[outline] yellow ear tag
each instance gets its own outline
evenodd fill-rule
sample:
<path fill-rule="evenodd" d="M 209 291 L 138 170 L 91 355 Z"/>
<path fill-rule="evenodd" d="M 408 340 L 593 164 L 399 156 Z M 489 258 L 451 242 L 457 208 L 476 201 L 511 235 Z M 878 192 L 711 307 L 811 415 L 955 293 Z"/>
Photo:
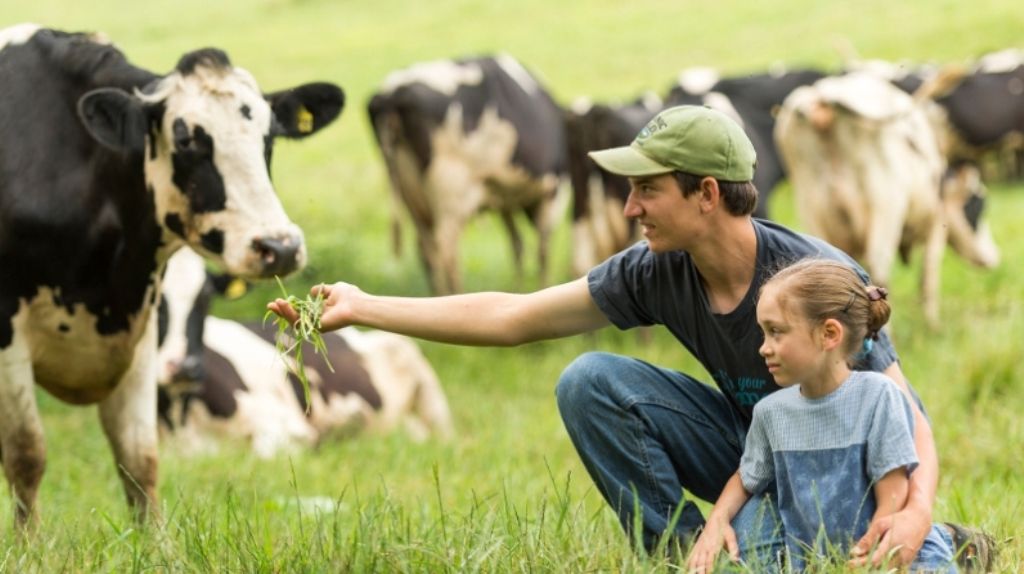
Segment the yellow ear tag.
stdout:
<path fill-rule="evenodd" d="M 300 105 L 296 113 L 296 129 L 301 133 L 309 133 L 313 131 L 313 114 L 304 106 Z"/>
<path fill-rule="evenodd" d="M 231 300 L 238 299 L 247 293 L 248 287 L 245 281 L 241 279 L 235 278 L 230 282 L 225 290 L 225 296 Z"/>

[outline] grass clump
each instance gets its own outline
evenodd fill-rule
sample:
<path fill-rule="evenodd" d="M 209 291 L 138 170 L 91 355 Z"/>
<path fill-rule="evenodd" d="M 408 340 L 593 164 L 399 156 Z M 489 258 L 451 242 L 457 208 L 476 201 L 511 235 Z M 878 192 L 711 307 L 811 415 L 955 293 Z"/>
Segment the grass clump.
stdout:
<path fill-rule="evenodd" d="M 305 364 L 303 352 L 305 342 L 312 345 L 315 353 L 320 354 L 328 368 L 335 372 L 328 358 L 328 352 L 320 330 L 324 306 L 323 293 L 319 289 L 315 297 L 307 294 L 304 299 L 289 294 L 278 276 L 274 276 L 287 303 L 298 313 L 298 319 L 294 324 L 268 310 L 263 319 L 264 325 L 272 316 L 277 329 L 275 340 L 276 351 L 281 355 L 290 371 L 299 379 L 303 389 L 307 414 L 311 407 L 311 394 L 309 381 L 305 371 Z M 292 361 L 287 360 L 291 357 Z"/>

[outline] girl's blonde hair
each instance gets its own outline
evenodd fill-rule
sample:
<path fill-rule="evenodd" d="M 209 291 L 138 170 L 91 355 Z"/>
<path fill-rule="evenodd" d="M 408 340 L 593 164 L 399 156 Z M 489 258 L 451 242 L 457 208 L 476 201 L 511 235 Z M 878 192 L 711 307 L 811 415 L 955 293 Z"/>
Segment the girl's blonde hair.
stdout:
<path fill-rule="evenodd" d="M 779 302 L 783 309 L 798 311 L 813 324 L 819 324 L 830 318 L 837 320 L 846 328 L 847 336 L 843 342 L 843 349 L 849 357 L 861 351 L 865 339 L 877 339 L 878 333 L 890 317 L 891 309 L 886 299 L 887 292 L 884 288 L 865 284 L 861 278 L 850 266 L 836 261 L 819 259 L 804 259 L 782 269 L 761 286 L 761 292 L 770 285 L 776 288 Z"/>

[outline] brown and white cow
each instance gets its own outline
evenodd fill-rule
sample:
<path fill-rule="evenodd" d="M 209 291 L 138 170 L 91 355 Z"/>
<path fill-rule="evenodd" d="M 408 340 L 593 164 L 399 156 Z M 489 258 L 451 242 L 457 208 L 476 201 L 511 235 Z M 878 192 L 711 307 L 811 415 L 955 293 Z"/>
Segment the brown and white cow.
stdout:
<path fill-rule="evenodd" d="M 225 52 L 210 48 L 184 54 L 170 74 L 158 75 L 130 64 L 119 50 L 96 35 L 69 33 L 23 24 L 0 30 L 0 458 L 14 495 L 16 520 L 19 525 L 31 520 L 46 461 L 42 423 L 35 400 L 35 384 L 61 400 L 77 405 L 96 404 L 130 503 L 144 516 L 157 502 L 157 314 L 151 312 L 159 295 L 161 270 L 173 252 L 186 243 L 233 273 L 253 278 L 291 273 L 305 263 L 303 233 L 286 216 L 270 182 L 268 164 L 274 137 L 304 137 L 329 124 L 343 109 L 343 91 L 331 84 L 311 84 L 265 95 L 248 72 L 231 64 Z"/>
<path fill-rule="evenodd" d="M 389 74 L 368 105 L 369 116 L 388 172 L 395 203 L 404 205 L 417 229 L 419 253 L 434 293 L 443 294 L 461 291 L 457 248 L 465 225 L 478 213 L 486 210 L 498 212 L 510 234 L 517 271 L 522 276 L 522 242 L 514 224 L 514 216 L 523 211 L 537 230 L 540 279 L 546 283 L 548 240 L 564 206 L 561 181 L 565 168 L 565 138 L 561 110 L 541 84 L 514 57 L 504 56 L 425 62 Z"/>
<path fill-rule="evenodd" d="M 165 440 L 189 450 L 214 450 L 225 439 L 248 444 L 256 455 L 267 458 L 285 450 L 309 446 L 357 432 L 389 432 L 402 427 L 417 441 L 433 436 L 451 438 L 452 424 L 448 403 L 437 376 L 415 342 L 406 337 L 380 331 L 361 331 L 351 327 L 324 335 L 330 367 L 308 347 L 304 349 L 305 371 L 312 387 L 308 404 L 290 358 L 282 359 L 276 348 L 274 325 L 255 322 L 245 324 L 207 315 L 220 277 L 207 273 L 203 259 L 189 249 L 180 249 L 168 262 L 164 282 L 158 362 L 161 427 Z"/>
<path fill-rule="evenodd" d="M 820 80 L 812 85 L 798 88 L 787 98 L 778 115 L 775 136 L 793 186 L 798 213 L 808 231 L 823 238 L 862 262 L 875 282 L 887 285 L 897 253 L 906 261 L 913 246 L 924 244 L 921 293 L 926 318 L 934 325 L 938 319 L 939 268 L 946 243 L 974 264 L 991 268 L 998 260 L 998 254 L 985 223 L 969 220 L 970 197 L 985 192 L 980 182 L 946 178 L 946 162 L 926 111 L 931 102 L 917 100 L 881 78 L 867 73 L 853 73 Z"/>

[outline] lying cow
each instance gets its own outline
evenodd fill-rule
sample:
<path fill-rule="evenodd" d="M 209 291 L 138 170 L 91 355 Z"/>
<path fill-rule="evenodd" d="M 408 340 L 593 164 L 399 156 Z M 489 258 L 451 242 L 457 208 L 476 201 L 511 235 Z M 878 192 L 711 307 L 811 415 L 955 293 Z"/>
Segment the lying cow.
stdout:
<path fill-rule="evenodd" d="M 515 215 L 524 211 L 538 231 L 539 266 L 542 280 L 546 282 L 548 240 L 562 208 L 557 196 L 565 166 L 565 138 L 560 109 L 543 87 L 520 63 L 506 55 L 499 56 L 423 63 L 390 74 L 368 104 L 369 117 L 387 168 L 395 201 L 404 204 L 417 229 L 419 253 L 434 293 L 443 294 L 461 291 L 458 260 L 458 243 L 465 224 L 478 212 L 489 209 L 499 213 L 511 236 L 517 271 L 522 274 L 522 243 L 514 222 Z"/>
<path fill-rule="evenodd" d="M 218 277 L 208 274 L 202 258 L 188 249 L 181 249 L 168 261 L 164 284 L 158 371 L 161 386 L 159 414 L 166 437 L 191 448 L 214 447 L 220 438 L 231 438 L 249 443 L 257 456 L 268 457 L 283 449 L 316 444 L 326 439 L 362 430 L 384 432 L 403 425 L 416 440 L 434 434 L 445 439 L 452 435 L 451 416 L 445 396 L 434 371 L 412 339 L 380 331 L 361 331 L 351 328 L 324 334 L 330 367 L 307 345 L 303 352 L 311 388 L 309 404 L 289 358 L 287 365 L 276 349 L 275 328 L 272 324 L 243 324 L 207 315 Z"/>
<path fill-rule="evenodd" d="M 59 399 L 77 405 L 96 404 L 130 503 L 142 517 L 157 504 L 157 458 L 156 383 L 157 314 L 150 312 L 159 296 L 161 270 L 172 253 L 186 243 L 234 274 L 258 278 L 286 274 L 303 266 L 306 252 L 301 231 L 288 219 L 271 185 L 267 164 L 275 136 L 305 137 L 331 122 L 344 106 L 342 90 L 332 84 L 312 84 L 264 95 L 250 74 L 233 66 L 224 52 L 211 48 L 185 54 L 171 73 L 161 76 L 131 65 L 120 51 L 97 36 L 67 33 L 24 24 L 0 30 L 0 427 L 0 456 L 14 496 L 17 524 L 31 520 L 45 465 L 44 436 L 35 398 L 35 383 Z"/>
<path fill-rule="evenodd" d="M 999 259 L 987 228 L 967 219 L 970 195 L 984 192 L 977 182 L 946 181 L 942 192 L 946 163 L 925 110 L 929 102 L 920 102 L 880 78 L 870 74 L 854 73 L 820 80 L 811 86 L 798 88 L 786 100 L 778 115 L 775 134 L 793 186 L 798 213 L 807 231 L 820 236 L 862 262 L 876 283 L 887 284 L 897 252 L 906 260 L 913 245 L 924 244 L 921 295 L 926 318 L 934 325 L 938 322 L 939 265 L 947 242 L 974 264 L 990 267 Z"/>

